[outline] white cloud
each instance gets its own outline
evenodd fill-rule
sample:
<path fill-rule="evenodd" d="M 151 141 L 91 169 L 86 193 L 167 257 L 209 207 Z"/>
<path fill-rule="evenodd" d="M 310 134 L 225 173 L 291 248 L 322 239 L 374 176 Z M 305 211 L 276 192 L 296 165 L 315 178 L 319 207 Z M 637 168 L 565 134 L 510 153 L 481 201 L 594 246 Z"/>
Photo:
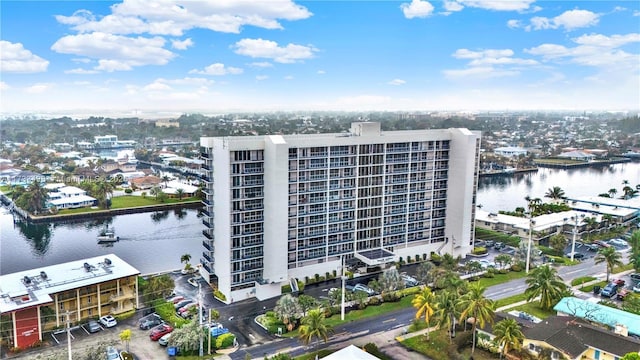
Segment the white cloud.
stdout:
<path fill-rule="evenodd" d="M 502 70 L 489 66 L 485 66 L 483 67 L 473 67 L 462 69 L 448 70 L 444 70 L 443 72 L 445 76 L 451 79 L 462 78 L 474 77 L 479 78 L 490 78 L 510 76 L 515 76 L 520 74 L 520 71 L 510 70 Z"/>
<path fill-rule="evenodd" d="M 290 75 L 288 75 L 283 78 L 286 80 L 293 80 L 294 78 L 294 76 Z"/>
<path fill-rule="evenodd" d="M 455 1 L 445 0 L 443 5 L 444 5 L 445 10 L 451 12 L 456 12 L 460 11 L 464 9 L 464 6 L 459 3 L 460 2 Z"/>
<path fill-rule="evenodd" d="M 632 33 L 624 35 L 613 35 L 609 36 L 598 34 L 583 35 L 579 37 L 572 39 L 578 45 L 574 47 L 567 47 L 562 45 L 547 43 L 525 50 L 529 54 L 540 56 L 547 61 L 575 63 L 581 65 L 621 70 L 626 68 L 633 69 L 637 69 L 638 59 L 638 54 L 630 54 L 618 48 L 631 43 L 640 42 L 640 33 Z"/>
<path fill-rule="evenodd" d="M 65 70 L 64 73 L 67 74 L 74 74 L 85 75 L 96 74 L 100 72 L 96 70 L 95 70 L 79 68 L 74 68 L 76 69 Z"/>
<path fill-rule="evenodd" d="M 402 85 L 406 83 L 406 81 L 401 79 L 394 79 L 386 83 L 390 85 L 394 85 L 397 86 Z"/>
<path fill-rule="evenodd" d="M 207 66 L 202 70 L 194 69 L 188 72 L 191 74 L 199 74 L 215 76 L 234 75 L 243 73 L 243 69 L 234 67 L 228 67 L 221 63 L 214 63 Z"/>
<path fill-rule="evenodd" d="M 434 8 L 432 4 L 427 1 L 419 0 L 412 0 L 411 3 L 404 3 L 400 5 L 400 7 L 406 19 L 419 18 L 424 18 L 430 16 L 433 12 Z"/>
<path fill-rule="evenodd" d="M 38 83 L 24 89 L 25 92 L 32 94 L 39 94 L 45 92 L 53 87 L 53 84 L 49 83 Z"/>
<path fill-rule="evenodd" d="M 188 38 L 182 41 L 178 40 L 172 40 L 172 47 L 178 50 L 185 50 L 190 47 L 194 45 L 194 42 L 190 39 L 192 38 Z"/>
<path fill-rule="evenodd" d="M 510 28 L 518 28 L 522 26 L 521 21 L 519 20 L 512 19 L 507 21 L 507 26 Z"/>
<path fill-rule="evenodd" d="M 257 68 L 264 68 L 273 67 L 273 64 L 269 62 L 253 62 L 249 64 L 249 66 Z"/>
<path fill-rule="evenodd" d="M 2 81 L 0 81 L 0 91 L 2 91 L 7 90 L 11 88 L 6 82 Z"/>
<path fill-rule="evenodd" d="M 266 75 L 259 75 L 254 78 L 258 81 L 263 81 L 268 79 L 270 77 Z"/>
<path fill-rule="evenodd" d="M 143 90 L 148 91 L 168 91 L 173 89 L 170 86 L 163 82 L 157 81 L 147 85 L 143 88 Z"/>
<path fill-rule="evenodd" d="M 4 72 L 25 73 L 33 73 L 46 71 L 49 63 L 50 62 L 34 54 L 30 51 L 24 48 L 22 43 L 13 43 L 4 40 L 0 40 L 0 71 Z"/>
<path fill-rule="evenodd" d="M 305 7 L 288 0 L 264 1 L 187 1 L 169 0 L 161 1 L 135 0 L 124 0 L 123 2 L 111 6 L 111 14 L 101 17 L 95 15 L 87 10 L 78 10 L 70 16 L 56 15 L 57 22 L 68 25 L 78 32 L 104 32 L 116 34 L 139 34 L 146 33 L 160 35 L 182 36 L 185 31 L 196 28 L 208 29 L 214 31 L 232 33 L 239 33 L 242 27 L 246 25 L 270 29 L 282 29 L 279 19 L 292 21 L 305 19 L 313 15 Z"/>
<path fill-rule="evenodd" d="M 525 28 L 528 30 L 554 29 L 563 28 L 569 31 L 579 28 L 587 27 L 596 25 L 598 23 L 600 15 L 587 10 L 569 10 L 553 18 L 539 17 L 534 17 L 530 20 L 531 24 Z"/>
<path fill-rule="evenodd" d="M 76 63 L 82 63 L 87 64 L 85 63 L 89 63 L 93 60 L 86 58 L 73 58 L 72 61 Z"/>
<path fill-rule="evenodd" d="M 519 11 L 521 12 L 530 9 L 531 4 L 535 2 L 535 0 L 458 0 L 458 2 L 465 6 L 490 10 L 499 11 Z"/>
<path fill-rule="evenodd" d="M 524 66 L 532 66 L 540 64 L 536 60 L 513 57 L 514 53 L 512 49 L 488 49 L 476 51 L 463 48 L 457 50 L 451 55 L 455 58 L 469 60 L 465 69 L 451 69 L 442 71 L 445 76 L 452 79 L 463 77 L 492 78 L 497 77 L 514 76 L 520 74 L 520 68 Z"/>
<path fill-rule="evenodd" d="M 237 54 L 258 58 L 267 58 L 280 63 L 292 63 L 303 60 L 312 58 L 318 50 L 312 46 L 308 46 L 293 44 L 289 44 L 283 47 L 279 46 L 277 42 L 263 39 L 242 39 L 232 46 Z"/>
<path fill-rule="evenodd" d="M 326 71 L 324 70 L 319 70 L 318 69 L 317 74 L 322 75 L 326 74 Z"/>
<path fill-rule="evenodd" d="M 94 69 L 108 72 L 130 70 L 134 67 L 148 65 L 165 65 L 176 55 L 170 51 L 163 48 L 165 41 L 162 37 L 147 38 L 143 37 L 129 37 L 103 33 L 95 32 L 88 34 L 69 35 L 61 38 L 52 45 L 51 49 L 59 53 L 72 54 L 98 59 L 98 66 Z"/>
<path fill-rule="evenodd" d="M 640 10 L 635 10 L 633 14 L 633 16 L 640 16 Z"/>

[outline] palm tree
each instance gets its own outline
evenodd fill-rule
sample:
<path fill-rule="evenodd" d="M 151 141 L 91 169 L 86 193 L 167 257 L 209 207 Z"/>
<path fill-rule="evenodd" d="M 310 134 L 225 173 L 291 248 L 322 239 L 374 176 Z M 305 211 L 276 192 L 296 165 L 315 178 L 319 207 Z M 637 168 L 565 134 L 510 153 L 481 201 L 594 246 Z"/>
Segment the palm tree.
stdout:
<path fill-rule="evenodd" d="M 169 176 L 165 175 L 163 176 L 161 177 L 163 178 L 161 178 L 165 185 L 165 189 L 167 187 L 168 183 L 169 179 L 170 180 Z"/>
<path fill-rule="evenodd" d="M 604 248 L 601 248 L 598 252 L 594 258 L 596 264 L 606 263 L 607 271 L 607 275 L 606 280 L 608 283 L 610 274 L 614 267 L 619 266 L 623 266 L 622 258 L 620 254 L 616 250 L 614 247 L 608 247 Z"/>
<path fill-rule="evenodd" d="M 108 209 L 110 201 L 109 200 L 109 195 L 113 194 L 115 187 L 112 182 L 103 179 L 99 181 L 94 185 L 94 192 L 99 201 L 101 205 L 104 209 Z"/>
<path fill-rule="evenodd" d="M 442 267 L 447 270 L 454 270 L 456 266 L 457 263 L 455 258 L 450 254 L 449 253 L 445 253 L 442 257 L 441 264 Z"/>
<path fill-rule="evenodd" d="M 548 189 L 547 193 L 543 196 L 550 198 L 554 200 L 559 200 L 564 199 L 566 198 L 564 190 L 557 186 Z"/>
<path fill-rule="evenodd" d="M 38 214 L 40 212 L 44 209 L 48 191 L 47 189 L 43 187 L 39 180 L 34 179 L 32 183 L 28 185 L 27 190 L 30 195 L 29 208 L 28 210 L 32 211 L 34 214 Z"/>
<path fill-rule="evenodd" d="M 180 261 L 181 263 L 185 263 L 185 267 L 186 269 L 186 265 L 190 263 L 189 262 L 191 259 L 191 255 L 187 253 L 181 256 Z"/>
<path fill-rule="evenodd" d="M 608 194 L 609 194 L 611 198 L 614 198 L 617 192 L 618 191 L 614 188 L 612 188 L 608 190 Z"/>
<path fill-rule="evenodd" d="M 160 187 L 159 186 L 155 186 L 150 189 L 150 194 L 155 196 L 156 201 L 161 192 L 162 194 L 162 191 Z"/>
<path fill-rule="evenodd" d="M 494 340 L 499 347 L 502 347 L 500 359 L 512 349 L 520 349 L 524 336 L 520 328 L 520 326 L 515 319 L 507 318 L 496 323 L 493 330 L 495 336 Z"/>
<path fill-rule="evenodd" d="M 472 354 L 474 353 L 476 342 L 476 329 L 478 325 L 483 329 L 487 322 L 492 323 L 495 315 L 494 311 L 495 307 L 493 300 L 489 299 L 484 296 L 485 287 L 478 282 L 476 282 L 468 287 L 468 292 L 463 295 L 461 299 L 461 305 L 462 311 L 459 320 L 460 322 L 465 321 L 469 317 L 473 317 L 473 331 Z"/>
<path fill-rule="evenodd" d="M 561 299 L 563 291 L 566 287 L 566 285 L 558 275 L 556 270 L 546 265 L 535 268 L 532 272 L 530 272 L 525 283 L 529 286 L 525 291 L 528 301 L 540 296 L 540 307 L 544 309 L 550 309 L 555 302 Z"/>
<path fill-rule="evenodd" d="M 445 290 L 440 292 L 436 297 L 436 306 L 435 317 L 437 320 L 439 328 L 446 328 L 450 335 L 449 340 L 450 344 L 455 334 L 455 321 L 459 313 L 458 309 L 459 299 L 459 295 L 453 291 Z"/>
<path fill-rule="evenodd" d="M 177 190 L 176 188 L 176 195 L 180 201 L 183 198 L 184 194 L 184 190 L 182 188 L 178 188 Z"/>
<path fill-rule="evenodd" d="M 288 331 L 292 331 L 295 326 L 294 322 L 298 318 L 302 311 L 296 298 L 295 298 L 290 294 L 286 294 L 281 297 L 277 302 L 275 308 L 274 306 L 274 311 L 279 317 L 287 327 Z"/>
<path fill-rule="evenodd" d="M 299 339 L 306 345 L 312 342 L 313 338 L 322 339 L 326 343 L 330 334 L 333 332 L 332 326 L 325 323 L 325 319 L 324 312 L 319 309 L 313 309 L 301 320 L 302 324 L 299 329 Z"/>
<path fill-rule="evenodd" d="M 427 339 L 429 339 L 430 333 L 429 335 L 430 320 L 433 315 L 435 311 L 434 309 L 436 305 L 435 300 L 435 296 L 429 287 L 425 286 L 420 293 L 416 294 L 412 302 L 412 306 L 417 309 L 416 316 L 416 320 L 424 316 L 427 327 Z"/>

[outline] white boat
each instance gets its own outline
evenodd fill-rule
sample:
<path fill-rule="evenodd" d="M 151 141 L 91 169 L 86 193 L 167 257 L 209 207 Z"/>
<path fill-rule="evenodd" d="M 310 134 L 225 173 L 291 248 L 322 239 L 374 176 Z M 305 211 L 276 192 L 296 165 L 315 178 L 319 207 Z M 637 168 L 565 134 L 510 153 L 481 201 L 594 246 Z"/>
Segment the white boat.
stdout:
<path fill-rule="evenodd" d="M 98 242 L 100 243 L 115 242 L 119 240 L 119 237 L 115 235 L 115 233 L 113 229 L 108 229 L 108 227 L 105 227 L 100 233 L 97 237 Z"/>

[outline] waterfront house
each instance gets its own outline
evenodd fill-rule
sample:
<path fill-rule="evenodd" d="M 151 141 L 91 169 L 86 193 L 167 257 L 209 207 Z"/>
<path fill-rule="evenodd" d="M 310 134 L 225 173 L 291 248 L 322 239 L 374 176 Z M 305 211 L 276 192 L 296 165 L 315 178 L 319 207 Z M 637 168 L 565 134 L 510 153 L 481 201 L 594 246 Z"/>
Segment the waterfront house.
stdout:
<path fill-rule="evenodd" d="M 7 274 L 0 276 L 0 312 L 4 319 L 9 318 L 9 322 L 3 322 L 2 327 L 11 336 L 7 339 L 12 347 L 26 348 L 43 339 L 43 335 L 46 331 L 64 327 L 67 321 L 73 324 L 77 324 L 91 318 L 97 318 L 109 314 L 116 315 L 139 308 L 137 277 L 139 271 L 114 254 L 106 255 Z"/>
<path fill-rule="evenodd" d="M 47 205 L 51 207 L 54 206 L 59 209 L 64 209 L 88 207 L 97 205 L 97 199 L 87 195 L 85 190 L 72 186 L 58 186 L 61 184 L 51 184 L 45 187 L 49 189 Z"/>
<path fill-rule="evenodd" d="M 525 156 L 528 154 L 528 150 L 520 147 L 516 147 L 511 146 L 507 147 L 501 147 L 497 148 L 493 151 L 496 155 L 500 155 L 506 157 L 512 158 L 521 156 Z"/>
<path fill-rule="evenodd" d="M 554 308 L 559 316 L 570 316 L 586 320 L 593 323 L 613 329 L 619 329 L 622 325 L 624 328 L 624 333 L 633 335 L 640 336 L 640 315 L 635 314 L 589 301 L 573 297 L 565 297 L 558 302 Z"/>
<path fill-rule="evenodd" d="M 573 151 L 571 151 L 562 153 L 557 156 L 560 158 L 565 158 L 567 159 L 581 161 L 586 162 L 590 162 L 594 160 L 596 156 L 592 154 L 583 151 L 577 150 Z"/>
<path fill-rule="evenodd" d="M 162 183 L 162 179 L 158 177 L 154 176 L 146 176 L 142 177 L 136 178 L 130 180 L 132 187 L 143 190 L 150 189 L 156 186 L 158 186 Z"/>

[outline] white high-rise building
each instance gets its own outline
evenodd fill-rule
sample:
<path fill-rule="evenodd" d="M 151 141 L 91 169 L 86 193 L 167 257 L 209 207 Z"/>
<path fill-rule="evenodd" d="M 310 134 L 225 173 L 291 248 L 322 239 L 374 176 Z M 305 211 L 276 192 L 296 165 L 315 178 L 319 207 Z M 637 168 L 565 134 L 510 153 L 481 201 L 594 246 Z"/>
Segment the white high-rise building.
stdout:
<path fill-rule="evenodd" d="M 353 122 L 349 133 L 302 135 L 276 135 L 233 137 L 201 137 L 201 153 L 205 187 L 204 235 L 201 274 L 231 302 L 253 297 L 263 299 L 280 295 L 282 286 L 296 279 L 341 271 L 342 260 L 355 258 L 372 268 L 403 259 L 448 253 L 465 256 L 472 250 L 480 143 L 480 133 L 462 129 L 448 129 L 381 132 L 379 122 Z"/>

